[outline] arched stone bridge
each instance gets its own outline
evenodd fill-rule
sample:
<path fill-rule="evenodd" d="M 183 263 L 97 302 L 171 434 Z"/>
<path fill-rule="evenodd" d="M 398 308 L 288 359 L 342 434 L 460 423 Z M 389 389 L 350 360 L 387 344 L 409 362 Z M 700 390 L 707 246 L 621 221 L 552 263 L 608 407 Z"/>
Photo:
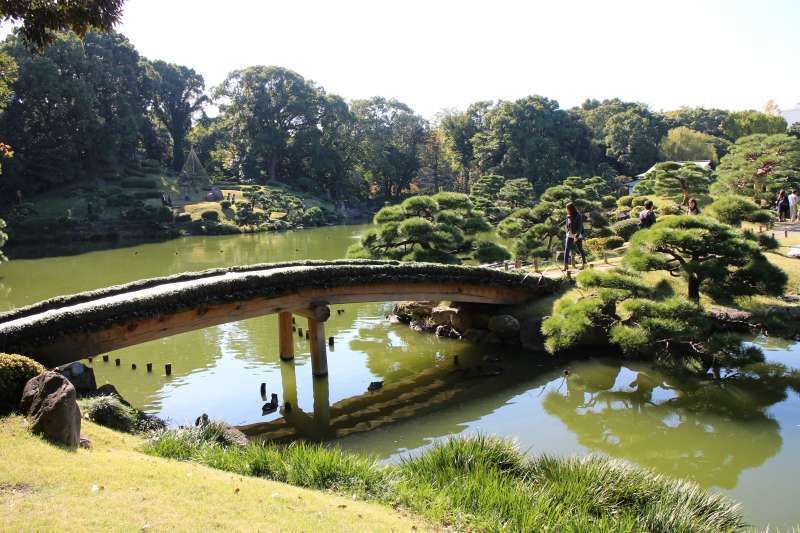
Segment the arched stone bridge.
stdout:
<path fill-rule="evenodd" d="M 0 314 L 0 352 L 26 354 L 51 367 L 80 359 L 184 332 L 273 313 L 279 313 L 279 348 L 282 359 L 293 359 L 292 313 L 308 318 L 313 372 L 318 376 L 328 374 L 324 323 L 330 315 L 329 305 L 376 301 L 418 300 L 472 302 L 503 305 L 520 303 L 553 292 L 559 283 L 543 276 L 530 276 L 478 267 L 362 260 L 342 261 L 308 261 L 266 264 L 210 270 L 145 280 L 48 300 L 23 308 Z"/>

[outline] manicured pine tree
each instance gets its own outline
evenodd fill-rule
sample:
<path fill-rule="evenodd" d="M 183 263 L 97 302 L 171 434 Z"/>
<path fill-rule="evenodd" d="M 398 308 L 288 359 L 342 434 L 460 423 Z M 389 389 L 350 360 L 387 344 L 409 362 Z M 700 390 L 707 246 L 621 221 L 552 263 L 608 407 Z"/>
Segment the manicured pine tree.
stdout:
<path fill-rule="evenodd" d="M 677 200 L 681 199 L 681 205 L 688 206 L 689 197 L 707 193 L 710 183 L 710 173 L 693 163 L 682 164 L 670 161 L 657 164 L 653 172 L 654 187 L 656 194 Z"/>
<path fill-rule="evenodd" d="M 684 276 L 688 285 L 688 298 L 698 301 L 701 290 L 711 292 L 723 292 L 728 295 L 765 294 L 777 295 L 782 293 L 787 282 L 787 276 L 781 269 L 769 263 L 760 250 L 758 243 L 732 227 L 705 216 L 683 216 L 670 217 L 659 222 L 647 230 L 636 232 L 631 239 L 628 251 L 625 256 L 625 264 L 636 271 L 666 271 L 673 276 Z"/>

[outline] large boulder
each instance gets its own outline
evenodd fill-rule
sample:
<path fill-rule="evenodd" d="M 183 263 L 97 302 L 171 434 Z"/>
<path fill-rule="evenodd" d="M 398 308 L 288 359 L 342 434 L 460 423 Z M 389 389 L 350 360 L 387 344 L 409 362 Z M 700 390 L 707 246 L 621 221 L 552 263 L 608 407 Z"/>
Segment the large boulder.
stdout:
<path fill-rule="evenodd" d="M 75 388 L 78 395 L 82 396 L 92 394 L 97 391 L 97 387 L 93 368 L 87 366 L 80 362 L 75 362 L 61 366 L 56 369 L 59 373 L 68 379 Z"/>
<path fill-rule="evenodd" d="M 447 306 L 437 306 L 431 310 L 431 319 L 435 324 L 449 326 L 460 332 L 464 332 L 472 327 L 472 320 L 470 314 L 463 309 L 457 307 Z"/>
<path fill-rule="evenodd" d="M 488 329 L 502 339 L 518 336 L 520 329 L 520 323 L 513 315 L 498 315 L 493 317 L 489 320 Z"/>
<path fill-rule="evenodd" d="M 20 406 L 21 411 L 28 419 L 31 431 L 35 434 L 41 435 L 51 442 L 64 445 L 71 448 L 77 448 L 80 442 L 81 415 L 76 399 L 76 391 L 72 384 L 61 374 L 51 371 L 46 371 L 26 382 Z"/>
<path fill-rule="evenodd" d="M 408 301 L 406 302 L 399 302 L 395 304 L 393 312 L 401 322 L 407 324 L 413 321 L 419 321 L 430 316 L 432 311 L 435 306 L 434 302 L 420 301 Z"/>

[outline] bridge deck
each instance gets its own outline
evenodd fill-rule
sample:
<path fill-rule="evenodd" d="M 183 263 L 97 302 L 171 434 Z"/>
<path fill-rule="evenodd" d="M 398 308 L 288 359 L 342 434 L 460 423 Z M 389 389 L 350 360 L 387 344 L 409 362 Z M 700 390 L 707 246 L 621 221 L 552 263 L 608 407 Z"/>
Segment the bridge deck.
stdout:
<path fill-rule="evenodd" d="M 519 303 L 554 291 L 558 283 L 551 279 L 483 268 L 420 263 L 403 263 L 388 261 L 306 261 L 300 262 L 257 265 L 192 273 L 137 282 L 50 300 L 0 315 L 0 351 L 23 353 L 51 366 L 188 331 L 273 313 L 302 311 L 314 305 L 340 304 L 372 301 L 423 300 L 443 300 L 497 304 Z"/>

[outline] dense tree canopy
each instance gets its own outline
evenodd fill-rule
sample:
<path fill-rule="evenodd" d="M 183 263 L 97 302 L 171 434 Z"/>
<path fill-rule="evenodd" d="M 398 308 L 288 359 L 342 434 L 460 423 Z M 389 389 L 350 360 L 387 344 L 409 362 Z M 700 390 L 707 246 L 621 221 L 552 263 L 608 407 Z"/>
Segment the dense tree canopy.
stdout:
<path fill-rule="evenodd" d="M 731 140 L 736 140 L 743 137 L 755 134 L 764 134 L 768 135 L 781 134 L 786 132 L 787 128 L 786 120 L 780 115 L 773 115 L 751 110 L 752 111 L 738 111 L 729 113 L 723 122 L 722 126 L 724 134 Z"/>
<path fill-rule="evenodd" d="M 717 139 L 707 134 L 699 132 L 683 126 L 669 130 L 660 143 L 660 148 L 663 154 L 668 160 L 675 161 L 688 161 L 709 160 L 713 163 L 717 163 L 717 150 L 715 146 Z"/>
<path fill-rule="evenodd" d="M 372 184 L 376 192 L 388 198 L 398 195 L 410 185 L 420 167 L 419 154 L 420 146 L 425 137 L 425 121 L 408 106 L 396 100 L 390 100 L 380 97 L 370 99 L 353 101 L 351 108 L 356 118 L 356 140 L 359 152 L 359 165 Z"/>
<path fill-rule="evenodd" d="M 147 103 L 141 88 L 143 72 L 139 54 L 122 35 L 89 33 L 83 42 L 72 34 L 61 35 L 39 55 L 32 54 L 20 41 L 11 38 L 3 47 L 15 60 L 19 68 L 19 78 L 12 84 L 13 95 L 0 119 L 0 137 L 13 147 L 16 156 L 7 164 L 7 173 L 0 185 L 3 191 L 38 192 L 52 186 L 75 181 L 87 176 L 105 175 L 133 160 L 145 120 Z"/>
<path fill-rule="evenodd" d="M 82 37 L 92 28 L 109 32 L 121 17 L 124 0 L 44 0 L 33 1 L 27 0 L 0 0 L 0 20 L 21 23 L 20 33 L 27 44 L 35 48 L 41 48 L 54 41 L 56 32 L 70 29 Z"/>
<path fill-rule="evenodd" d="M 186 147 L 185 143 L 186 137 L 192 126 L 192 116 L 200 110 L 207 99 L 204 93 L 205 87 L 203 77 L 190 68 L 157 60 L 152 63 L 153 80 L 152 93 L 153 109 L 158 118 L 162 122 L 169 132 L 172 140 L 172 168 L 179 171 L 184 164 Z"/>
<path fill-rule="evenodd" d="M 560 109 L 556 101 L 539 96 L 531 96 L 515 101 L 502 101 L 487 111 L 484 117 L 485 127 L 473 136 L 472 141 L 477 166 L 484 172 L 498 174 L 511 178 L 527 177 L 536 189 L 541 191 L 568 175 L 584 173 L 592 167 L 593 153 L 588 130 L 576 116 Z"/>
<path fill-rule="evenodd" d="M 715 192 L 736 194 L 750 197 L 756 200 L 772 200 L 774 191 L 791 186 L 797 180 L 800 167 L 800 140 L 786 134 L 769 135 L 756 134 L 738 139 L 731 147 L 729 153 L 721 160 L 717 169 L 718 179 L 713 188 Z"/>

